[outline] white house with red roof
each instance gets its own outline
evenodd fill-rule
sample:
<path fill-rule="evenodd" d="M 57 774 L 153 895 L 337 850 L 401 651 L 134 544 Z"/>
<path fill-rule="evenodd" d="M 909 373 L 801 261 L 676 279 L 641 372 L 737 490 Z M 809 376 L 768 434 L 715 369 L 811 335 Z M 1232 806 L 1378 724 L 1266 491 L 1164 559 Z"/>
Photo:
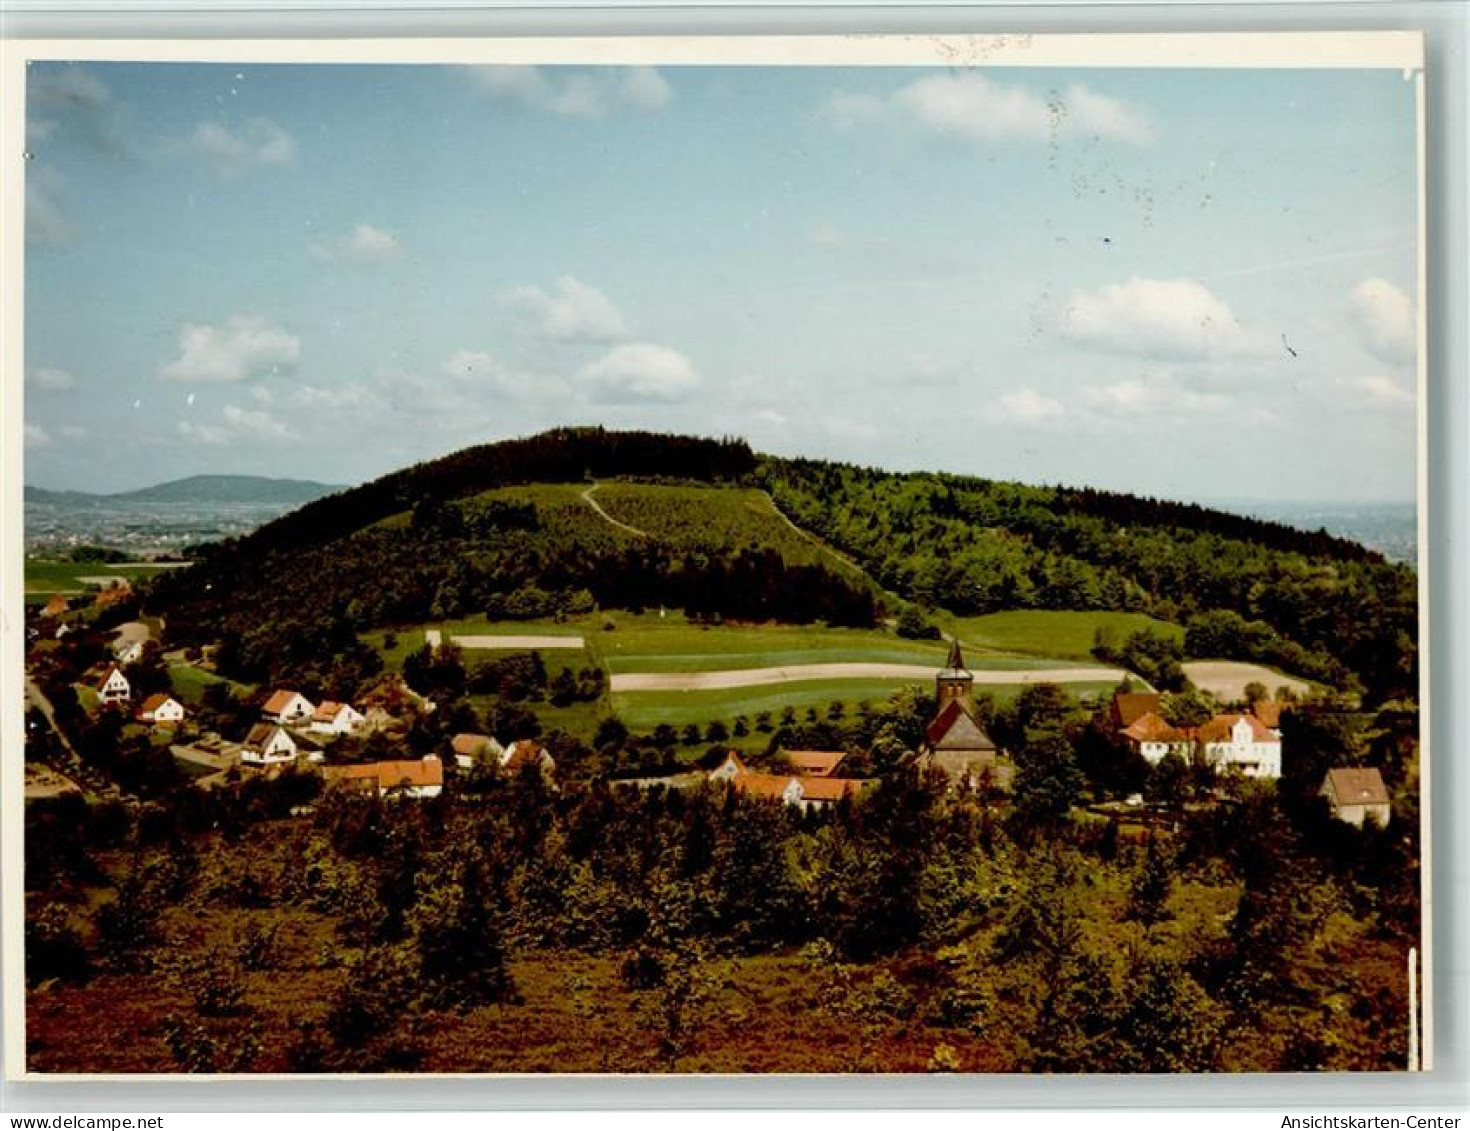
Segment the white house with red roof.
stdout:
<path fill-rule="evenodd" d="M 365 717 L 350 704 L 336 702 L 328 700 L 319 705 L 313 713 L 309 730 L 315 733 L 330 735 L 342 735 L 354 733 L 363 727 L 366 721 Z"/>
<path fill-rule="evenodd" d="M 403 760 L 378 762 L 351 766 L 329 767 L 324 771 L 327 783 L 347 790 L 364 792 L 382 797 L 426 798 L 438 796 L 443 788 L 443 765 L 438 757 L 431 754 L 419 761 Z"/>
<path fill-rule="evenodd" d="M 185 718 L 185 708 L 177 699 L 165 693 L 155 693 L 144 700 L 140 706 L 136 716 L 139 721 L 154 724 L 177 724 Z"/>
<path fill-rule="evenodd" d="M 104 705 L 114 705 L 128 702 L 131 698 L 131 685 L 118 667 L 113 665 L 95 686 L 99 701 Z"/>
<path fill-rule="evenodd" d="M 716 782 L 728 782 L 738 776 L 749 772 L 747 768 L 736 751 L 730 750 L 724 760 L 715 768 L 707 773 L 708 780 Z"/>
<path fill-rule="evenodd" d="M 316 709 L 313 703 L 299 692 L 287 689 L 274 691 L 263 706 L 262 713 L 265 718 L 279 724 L 289 724 L 311 719 L 314 715 Z"/>
<path fill-rule="evenodd" d="M 260 723 L 251 728 L 241 749 L 241 762 L 263 765 L 293 761 L 299 756 L 300 748 L 292 735 L 280 726 L 267 723 Z"/>
<path fill-rule="evenodd" d="M 1198 737 L 1206 761 L 1220 769 L 1237 768 L 1247 777 L 1277 779 L 1281 773 L 1282 744 L 1280 736 L 1253 714 L 1236 712 L 1215 716 L 1198 729 Z"/>

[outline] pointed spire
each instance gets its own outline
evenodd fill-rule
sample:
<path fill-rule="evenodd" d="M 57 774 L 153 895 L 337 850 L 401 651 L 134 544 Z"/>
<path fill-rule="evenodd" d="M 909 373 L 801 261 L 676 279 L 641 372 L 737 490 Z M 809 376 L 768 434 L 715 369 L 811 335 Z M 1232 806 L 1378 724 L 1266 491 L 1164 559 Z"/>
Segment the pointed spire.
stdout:
<path fill-rule="evenodd" d="M 957 637 L 952 640 L 949 655 L 946 664 L 947 669 L 955 671 L 960 671 L 964 670 L 964 662 L 960 643 Z"/>

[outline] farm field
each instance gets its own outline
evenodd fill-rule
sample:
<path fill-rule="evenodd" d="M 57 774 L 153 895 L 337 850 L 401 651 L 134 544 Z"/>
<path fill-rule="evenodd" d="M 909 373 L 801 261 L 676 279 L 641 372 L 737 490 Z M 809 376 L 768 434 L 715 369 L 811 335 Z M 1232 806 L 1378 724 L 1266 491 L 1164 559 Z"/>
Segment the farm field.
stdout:
<path fill-rule="evenodd" d="M 81 593 L 88 585 L 82 578 L 118 576 L 132 580 L 153 576 L 161 570 L 179 567 L 179 563 L 124 563 L 112 564 L 35 559 L 26 559 L 24 566 L 24 585 L 26 594 Z"/>
<path fill-rule="evenodd" d="M 1273 696 L 1280 687 L 1286 687 L 1299 696 L 1307 695 L 1316 685 L 1308 681 L 1287 675 L 1262 665 L 1238 661 L 1207 660 L 1186 662 L 1182 665 L 1188 678 L 1198 687 L 1226 701 L 1239 701 L 1245 699 L 1245 686 L 1252 682 L 1260 682 Z"/>
<path fill-rule="evenodd" d="M 1119 642 L 1132 633 L 1143 630 L 1183 641 L 1183 627 L 1153 618 L 1143 613 L 1086 611 L 1019 610 L 952 620 L 945 628 L 969 647 L 1006 654 L 1021 654 L 1070 659 L 1090 659 L 1097 632 L 1100 628 L 1112 633 Z"/>

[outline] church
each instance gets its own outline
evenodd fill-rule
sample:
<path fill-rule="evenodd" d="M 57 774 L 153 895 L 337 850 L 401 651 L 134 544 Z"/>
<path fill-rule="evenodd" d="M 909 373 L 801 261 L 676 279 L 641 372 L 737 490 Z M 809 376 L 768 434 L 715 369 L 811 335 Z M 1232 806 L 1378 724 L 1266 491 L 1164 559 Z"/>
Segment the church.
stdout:
<path fill-rule="evenodd" d="M 954 789 L 967 792 L 1010 791 L 1015 766 L 988 735 L 976 716 L 973 694 L 974 675 L 965 668 L 960 642 L 956 639 L 952 644 L 946 664 L 936 675 L 936 713 L 926 729 L 925 742 L 919 753 L 918 764 L 923 768 L 936 767 L 944 771 Z"/>

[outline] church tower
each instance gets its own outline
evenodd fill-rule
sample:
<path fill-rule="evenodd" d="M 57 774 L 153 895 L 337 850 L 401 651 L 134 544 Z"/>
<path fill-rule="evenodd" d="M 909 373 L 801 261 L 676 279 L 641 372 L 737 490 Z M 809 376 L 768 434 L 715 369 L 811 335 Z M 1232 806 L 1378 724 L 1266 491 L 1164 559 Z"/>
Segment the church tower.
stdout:
<path fill-rule="evenodd" d="M 936 678 L 936 708 L 941 713 L 949 702 L 957 701 L 967 710 L 971 709 L 974 675 L 965 668 L 960 644 L 957 638 L 953 641 L 945 667 L 938 672 Z"/>

